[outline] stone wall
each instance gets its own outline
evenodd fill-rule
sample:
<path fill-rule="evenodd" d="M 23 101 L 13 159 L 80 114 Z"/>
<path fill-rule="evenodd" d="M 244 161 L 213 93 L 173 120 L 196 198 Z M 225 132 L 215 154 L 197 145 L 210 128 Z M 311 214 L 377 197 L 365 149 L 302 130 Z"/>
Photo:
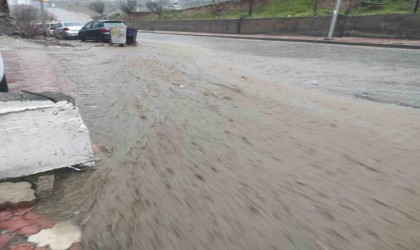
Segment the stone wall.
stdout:
<path fill-rule="evenodd" d="M 238 27 L 238 19 L 222 19 L 220 20 L 189 20 L 169 21 L 147 22 L 140 21 L 138 22 L 126 22 L 129 26 L 141 30 L 150 30 L 173 31 L 196 32 L 215 33 L 227 33 L 231 34 L 233 33 L 237 33 Z"/>
<path fill-rule="evenodd" d="M 328 30 L 331 18 L 329 17 L 283 17 L 281 18 L 256 18 L 234 19 L 204 20 L 157 21 L 153 22 L 136 21 L 128 22 L 128 26 L 142 30 L 173 31 L 215 33 L 242 34 L 267 34 L 278 35 L 282 34 L 295 35 L 324 36 Z M 367 37 L 400 38 L 405 39 L 420 39 L 420 14 L 396 14 L 392 15 L 351 16 L 346 19 L 342 16 L 339 16 L 336 28 L 336 35 Z"/>
<path fill-rule="evenodd" d="M 262 18 L 244 19 L 242 25 L 241 30 L 241 34 L 285 34 L 308 35 L 321 36 L 325 34 L 328 30 L 331 19 L 330 17 L 291 17 L 289 18 Z"/>
<path fill-rule="evenodd" d="M 352 36 L 369 37 L 401 38 L 406 39 L 420 39 L 420 14 L 397 14 L 393 15 L 378 15 L 366 16 L 348 17 L 345 26 L 344 35 Z"/>

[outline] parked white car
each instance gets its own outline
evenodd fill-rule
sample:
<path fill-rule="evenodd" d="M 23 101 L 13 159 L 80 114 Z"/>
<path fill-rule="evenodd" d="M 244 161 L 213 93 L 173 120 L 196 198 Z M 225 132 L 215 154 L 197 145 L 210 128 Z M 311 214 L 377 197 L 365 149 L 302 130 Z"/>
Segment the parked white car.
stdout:
<path fill-rule="evenodd" d="M 53 32 L 54 36 L 55 37 L 59 39 L 65 39 L 74 38 L 78 38 L 78 34 L 83 25 L 77 22 L 59 22 L 57 25 L 57 26 Z"/>

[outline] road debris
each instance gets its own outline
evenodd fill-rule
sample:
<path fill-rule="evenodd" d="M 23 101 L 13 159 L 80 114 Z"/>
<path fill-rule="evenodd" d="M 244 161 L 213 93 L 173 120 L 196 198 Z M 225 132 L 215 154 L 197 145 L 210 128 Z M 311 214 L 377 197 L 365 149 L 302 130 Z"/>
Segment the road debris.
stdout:
<path fill-rule="evenodd" d="M 54 188 L 55 175 L 46 175 L 44 176 L 40 176 L 36 182 L 35 187 L 36 185 L 36 194 L 39 199 L 45 199 L 49 197 L 53 194 Z"/>
<path fill-rule="evenodd" d="M 49 229 L 42 230 L 37 234 L 30 236 L 28 239 L 29 242 L 36 243 L 40 247 L 44 247 L 49 246 L 51 250 L 65 250 L 71 247 L 73 243 L 80 242 L 81 238 L 81 232 L 80 228 L 70 223 L 66 222 L 62 222 L 56 224 L 53 228 Z"/>
<path fill-rule="evenodd" d="M 35 196 L 34 191 L 31 187 L 31 184 L 27 182 L 19 182 L 15 183 L 9 182 L 0 183 L 0 209 L 4 209 L 9 207 L 14 208 L 25 206 L 30 206 L 34 204 L 36 200 Z"/>

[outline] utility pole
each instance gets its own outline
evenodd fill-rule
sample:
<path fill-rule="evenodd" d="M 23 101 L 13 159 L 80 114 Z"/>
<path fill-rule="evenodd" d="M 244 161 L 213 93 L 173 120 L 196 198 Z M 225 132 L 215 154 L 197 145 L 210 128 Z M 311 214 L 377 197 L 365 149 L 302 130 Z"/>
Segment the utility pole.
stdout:
<path fill-rule="evenodd" d="M 41 26 L 42 24 L 43 36 L 45 40 L 46 34 L 45 20 L 44 5 L 44 0 L 40 0 L 41 6 L 41 12 L 42 22 Z"/>
<path fill-rule="evenodd" d="M 328 40 L 332 40 L 332 38 L 335 28 L 338 12 L 341 4 L 341 0 L 337 0 L 335 8 L 333 14 L 329 30 L 328 35 L 325 39 Z"/>

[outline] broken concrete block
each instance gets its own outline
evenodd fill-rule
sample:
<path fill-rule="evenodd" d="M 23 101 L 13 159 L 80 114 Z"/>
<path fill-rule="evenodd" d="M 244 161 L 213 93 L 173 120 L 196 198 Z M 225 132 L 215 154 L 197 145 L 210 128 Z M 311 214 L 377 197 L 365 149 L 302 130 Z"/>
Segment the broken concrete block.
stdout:
<path fill-rule="evenodd" d="M 44 247 L 49 246 L 51 250 L 65 250 L 71 247 L 73 243 L 80 242 L 81 238 L 81 232 L 80 228 L 74 225 L 67 222 L 63 222 L 56 224 L 53 228 L 41 230 L 38 234 L 33 235 L 28 237 L 28 242 L 36 243 L 38 247 Z"/>
<path fill-rule="evenodd" d="M 68 96 L 60 94 L 46 93 L 25 94 L 15 93 L 0 93 L 0 178 L 9 178 L 30 175 L 55 169 L 82 164 L 85 166 L 94 166 L 94 160 L 88 128 L 84 124 L 77 107 Z"/>
<path fill-rule="evenodd" d="M 11 208 L 20 207 L 24 207 L 22 206 L 28 207 L 34 205 L 36 201 L 36 197 L 35 196 L 34 191 L 31 187 L 31 184 L 27 182 L 19 182 L 15 183 L 9 182 L 0 183 L 0 209 L 4 209 L 8 207 L 13 207 Z"/>
<path fill-rule="evenodd" d="M 45 199 L 49 197 L 53 194 L 54 188 L 54 184 L 55 176 L 53 175 L 47 175 L 43 176 L 39 176 L 35 184 L 36 189 L 35 190 L 38 199 Z"/>

